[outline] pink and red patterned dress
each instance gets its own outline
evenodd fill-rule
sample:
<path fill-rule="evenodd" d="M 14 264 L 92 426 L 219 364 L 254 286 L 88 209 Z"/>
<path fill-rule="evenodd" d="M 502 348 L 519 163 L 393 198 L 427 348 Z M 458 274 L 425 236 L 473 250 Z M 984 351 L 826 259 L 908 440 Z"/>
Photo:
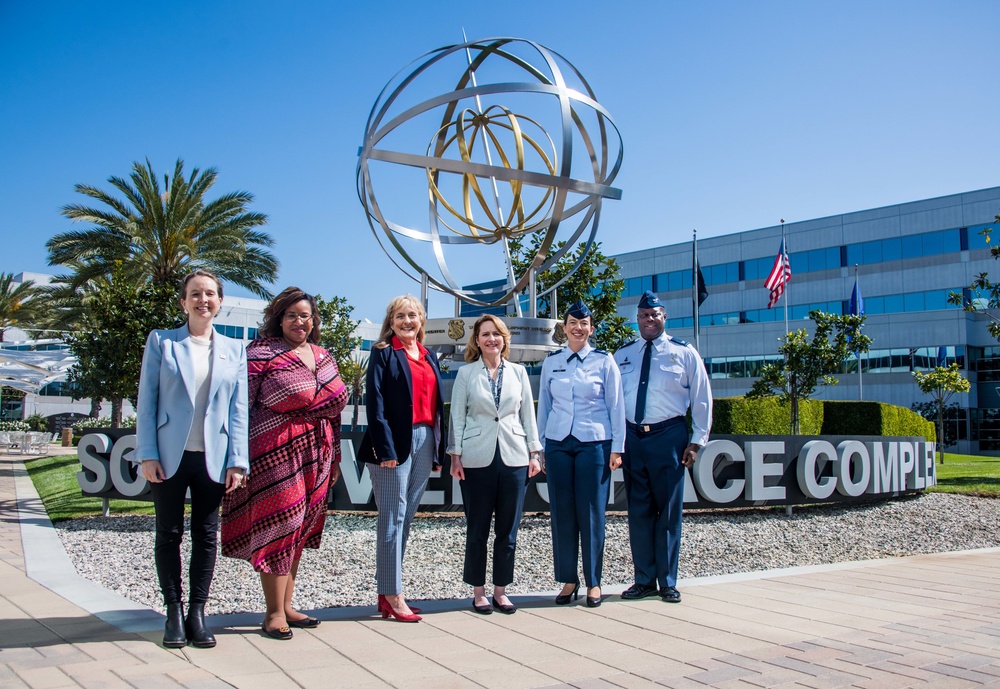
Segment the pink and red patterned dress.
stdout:
<path fill-rule="evenodd" d="M 332 462 L 340 462 L 341 413 L 346 404 L 348 393 L 332 356 L 323 348 L 312 345 L 317 367 L 314 374 L 291 350 L 281 337 L 256 339 L 247 346 L 250 413 L 249 443 L 250 469 L 247 488 L 228 493 L 223 500 L 221 533 L 222 553 L 230 557 L 248 560 L 257 572 L 287 576 L 293 562 L 299 559 L 304 548 L 319 548 L 325 521 Z"/>

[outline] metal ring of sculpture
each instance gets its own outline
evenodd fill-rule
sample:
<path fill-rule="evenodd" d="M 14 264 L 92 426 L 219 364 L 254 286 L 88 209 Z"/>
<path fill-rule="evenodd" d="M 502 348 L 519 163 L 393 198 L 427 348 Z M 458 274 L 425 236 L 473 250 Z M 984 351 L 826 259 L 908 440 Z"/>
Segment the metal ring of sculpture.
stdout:
<path fill-rule="evenodd" d="M 571 273 L 581 264 L 595 241 L 603 198 L 620 199 L 621 191 L 611 186 L 621 166 L 623 152 L 620 135 L 608 111 L 599 102 L 581 73 L 562 56 L 534 42 L 516 38 L 489 38 L 433 50 L 415 60 L 393 77 L 380 93 L 370 112 L 357 168 L 358 194 L 378 243 L 403 273 L 418 281 L 425 275 L 430 285 L 470 303 L 485 306 L 503 304 L 527 287 L 532 272 L 544 271 L 581 243 L 586 243 Z M 510 274 L 506 292 L 465 288 L 454 279 L 444 252 L 449 245 L 492 244 L 537 233 L 541 236 L 537 252 L 522 275 Z M 380 164 L 409 166 L 427 171 L 428 227 L 419 230 L 388 219 L 376 196 L 373 169 Z M 389 142 L 402 127 L 416 118 L 442 113 L 424 151 L 393 150 Z M 418 94 L 422 78 L 458 55 L 466 60 L 451 91 L 428 97 Z M 484 106 L 483 99 L 538 100 L 533 94 L 543 96 L 556 110 L 548 111 L 560 130 L 554 140 L 540 123 L 541 116 L 525 116 L 499 102 Z M 432 275 L 413 258 L 403 243 L 412 240 L 431 244 L 438 275 Z M 497 60 L 505 70 L 515 69 L 519 79 L 479 84 L 478 77 Z M 573 178 L 574 150 L 583 147 L 587 179 Z M 563 246 L 556 248 L 556 235 L 562 224 L 576 223 Z M 460 186 L 460 204 L 448 200 L 444 183 Z"/>

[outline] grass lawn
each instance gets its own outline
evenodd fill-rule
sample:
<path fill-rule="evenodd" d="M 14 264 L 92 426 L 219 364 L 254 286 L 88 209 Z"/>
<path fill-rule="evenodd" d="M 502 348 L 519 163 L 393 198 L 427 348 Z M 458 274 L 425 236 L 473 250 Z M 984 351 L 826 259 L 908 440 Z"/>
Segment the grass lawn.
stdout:
<path fill-rule="evenodd" d="M 81 469 L 77 455 L 59 455 L 47 457 L 33 458 L 24 457 L 24 463 L 38 493 L 52 522 L 78 517 L 100 515 L 102 511 L 102 500 L 98 498 L 89 498 L 82 495 L 75 473 Z M 111 500 L 110 505 L 111 513 L 144 514 L 153 515 L 152 503 L 122 500 Z"/>
<path fill-rule="evenodd" d="M 965 494 L 986 497 L 1000 498 L 1000 457 L 976 456 L 945 453 L 945 463 L 941 465 L 935 457 L 938 483 L 929 491 Z"/>

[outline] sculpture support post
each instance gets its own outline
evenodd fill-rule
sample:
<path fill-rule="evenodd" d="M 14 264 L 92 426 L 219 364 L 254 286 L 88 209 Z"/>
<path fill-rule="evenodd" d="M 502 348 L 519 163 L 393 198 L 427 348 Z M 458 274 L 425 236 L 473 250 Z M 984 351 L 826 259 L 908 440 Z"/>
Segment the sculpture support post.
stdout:
<path fill-rule="evenodd" d="M 536 274 L 534 270 L 532 270 L 529 275 L 529 316 L 536 319 L 538 315 L 537 310 L 537 297 Z"/>

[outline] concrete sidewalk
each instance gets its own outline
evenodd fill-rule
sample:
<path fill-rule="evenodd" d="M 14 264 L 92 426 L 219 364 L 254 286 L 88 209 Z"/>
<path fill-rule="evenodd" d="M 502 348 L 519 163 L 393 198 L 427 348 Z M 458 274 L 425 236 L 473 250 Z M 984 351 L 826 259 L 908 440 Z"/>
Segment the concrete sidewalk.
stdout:
<path fill-rule="evenodd" d="M 467 609 L 468 600 L 424 603 L 424 622 L 406 625 L 376 618 L 373 607 L 318 610 L 325 623 L 315 630 L 296 630 L 293 641 L 280 642 L 261 636 L 258 615 L 237 615 L 211 618 L 220 643 L 214 650 L 160 648 L 162 617 L 76 576 L 18 458 L 0 455 L 0 687 L 267 687 L 384 687 L 449 689 L 453 687 L 608 687 L 750 688 L 773 687 L 948 687 L 1000 686 L 1000 548 L 681 581 L 684 603 L 672 606 L 653 599 L 629 604 L 612 595 L 600 608 L 551 606 L 550 595 L 514 598 L 521 608 L 514 616 L 480 616 Z"/>

